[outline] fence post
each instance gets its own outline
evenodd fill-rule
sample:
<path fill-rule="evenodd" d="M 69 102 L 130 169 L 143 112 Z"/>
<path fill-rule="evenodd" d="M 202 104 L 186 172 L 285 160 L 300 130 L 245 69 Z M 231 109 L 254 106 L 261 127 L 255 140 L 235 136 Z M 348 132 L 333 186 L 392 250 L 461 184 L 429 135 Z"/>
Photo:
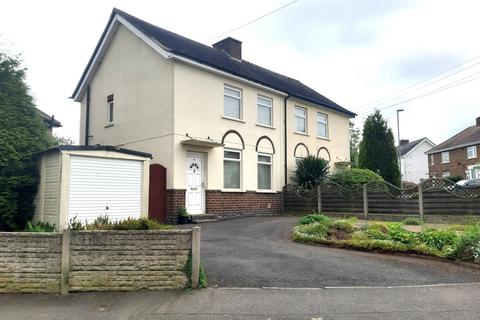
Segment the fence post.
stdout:
<path fill-rule="evenodd" d="M 418 185 L 418 193 L 419 211 L 419 215 L 420 219 L 424 220 L 424 207 L 423 190 L 423 185 L 424 184 L 420 183 Z"/>
<path fill-rule="evenodd" d="M 61 270 L 60 293 L 64 295 L 68 294 L 70 287 L 69 278 L 70 274 L 71 248 L 71 233 L 69 229 L 63 230 L 62 239 L 61 263 Z"/>
<path fill-rule="evenodd" d="M 368 191 L 367 184 L 363 184 L 363 213 L 364 219 L 368 219 Z"/>
<path fill-rule="evenodd" d="M 196 226 L 192 228 L 192 267 L 191 280 L 192 288 L 197 288 L 199 283 L 200 258 L 200 227 Z"/>
<path fill-rule="evenodd" d="M 319 184 L 317 187 L 317 209 L 318 211 L 316 212 L 320 213 L 322 212 L 322 208 L 321 193 L 321 187 Z"/>

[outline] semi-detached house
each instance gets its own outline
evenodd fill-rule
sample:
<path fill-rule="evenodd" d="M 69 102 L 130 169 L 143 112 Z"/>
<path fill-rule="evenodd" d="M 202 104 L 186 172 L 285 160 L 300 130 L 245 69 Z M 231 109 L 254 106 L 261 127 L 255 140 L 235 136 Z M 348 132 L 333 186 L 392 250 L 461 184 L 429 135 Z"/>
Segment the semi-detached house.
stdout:
<path fill-rule="evenodd" d="M 283 185 L 289 183 L 296 167 L 296 160 L 310 154 L 329 160 L 332 169 L 349 162 L 349 120 L 354 114 L 298 81 L 253 64 L 243 59 L 241 42 L 229 37 L 210 47 L 155 26 L 115 8 L 91 58 L 72 96 L 74 100 L 81 103 L 81 119 L 80 140 L 83 145 L 112 145 L 152 153 L 152 163 L 160 163 L 167 168 L 168 215 L 175 215 L 179 208 L 186 207 L 189 213 L 196 214 L 208 213 L 222 215 L 278 213 L 281 209 Z"/>

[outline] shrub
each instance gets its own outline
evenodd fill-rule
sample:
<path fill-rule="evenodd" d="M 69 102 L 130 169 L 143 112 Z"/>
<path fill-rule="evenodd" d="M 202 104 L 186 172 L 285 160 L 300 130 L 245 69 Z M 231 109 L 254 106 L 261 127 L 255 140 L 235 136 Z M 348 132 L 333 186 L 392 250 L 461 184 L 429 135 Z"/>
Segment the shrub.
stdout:
<path fill-rule="evenodd" d="M 46 222 L 38 222 L 34 224 L 33 224 L 29 221 L 28 221 L 24 230 L 26 232 L 53 232 L 55 229 L 55 225 L 52 225 Z"/>
<path fill-rule="evenodd" d="M 331 229 L 342 230 L 350 234 L 354 232 L 355 230 L 355 226 L 354 226 L 357 220 L 356 218 L 352 218 L 348 219 L 341 219 L 332 221 L 329 226 Z"/>
<path fill-rule="evenodd" d="M 417 241 L 417 236 L 415 232 L 412 232 L 405 229 L 401 223 L 393 222 L 389 222 L 391 223 L 387 223 L 388 231 L 387 230 L 388 239 L 391 240 L 399 242 L 405 244 L 415 244 Z"/>
<path fill-rule="evenodd" d="M 382 223 L 376 223 L 369 225 L 365 225 L 361 227 L 360 232 L 364 235 L 369 238 L 380 240 L 385 240 L 389 237 L 387 236 L 388 230 L 388 228 L 386 224 Z"/>
<path fill-rule="evenodd" d="M 346 188 L 353 189 L 360 187 L 365 184 L 372 182 L 380 182 L 384 181 L 382 177 L 370 170 L 366 169 L 349 169 L 342 172 L 337 173 L 330 176 L 330 180 L 339 184 Z"/>
<path fill-rule="evenodd" d="M 316 222 L 308 224 L 299 226 L 298 231 L 301 233 L 318 237 L 325 237 L 328 233 L 329 229 L 329 224 L 323 223 Z"/>
<path fill-rule="evenodd" d="M 310 155 L 305 158 L 299 161 L 293 179 L 298 185 L 306 189 L 310 189 L 315 187 L 323 181 L 328 171 L 328 162 L 324 159 Z"/>
<path fill-rule="evenodd" d="M 424 223 L 422 219 L 417 218 L 413 217 L 409 217 L 405 219 L 401 222 L 405 225 L 422 225 Z"/>
<path fill-rule="evenodd" d="M 155 220 L 147 218 L 143 218 L 135 219 L 130 217 L 126 219 L 117 221 L 111 221 L 109 217 L 106 215 L 97 217 L 92 223 L 86 223 L 84 224 L 77 220 L 76 216 L 69 221 L 68 228 L 72 230 L 140 230 L 167 230 L 172 229 L 170 225 L 163 224 Z"/>
<path fill-rule="evenodd" d="M 442 251 L 448 247 L 450 247 L 454 245 L 458 239 L 456 232 L 450 229 L 443 230 L 439 230 L 428 228 L 417 234 L 420 241 L 428 246 Z"/>
<path fill-rule="evenodd" d="M 199 279 L 198 288 L 207 288 L 208 284 L 208 281 L 206 276 L 205 269 L 202 263 L 200 263 L 199 272 Z M 191 282 L 192 270 L 192 259 L 191 255 L 190 255 L 184 268 L 184 272 L 186 273 L 188 280 L 188 284 L 187 288 L 191 288 L 192 286 Z"/>
<path fill-rule="evenodd" d="M 300 218 L 298 224 L 303 225 L 305 225 L 310 224 L 316 222 L 329 223 L 333 220 L 331 218 L 322 214 L 321 214 L 315 213 L 317 214 L 312 214 L 306 215 Z"/>
<path fill-rule="evenodd" d="M 189 215 L 186 208 L 182 207 L 183 208 L 179 208 L 178 211 L 178 215 L 182 217 L 188 217 Z"/>
<path fill-rule="evenodd" d="M 458 239 L 452 249 L 447 255 L 448 257 L 476 263 L 480 263 L 480 224 L 475 224 L 477 225 L 472 225 L 465 228 L 464 232 Z"/>
<path fill-rule="evenodd" d="M 448 176 L 445 178 L 455 183 L 463 179 L 461 176 Z"/>

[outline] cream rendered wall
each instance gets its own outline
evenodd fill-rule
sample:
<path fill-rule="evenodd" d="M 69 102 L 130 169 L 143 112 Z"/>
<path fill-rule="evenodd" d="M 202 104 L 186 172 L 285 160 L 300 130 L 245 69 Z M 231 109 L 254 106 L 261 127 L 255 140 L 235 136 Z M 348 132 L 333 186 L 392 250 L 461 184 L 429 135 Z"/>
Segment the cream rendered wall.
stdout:
<path fill-rule="evenodd" d="M 295 146 L 299 143 L 304 143 L 307 147 L 310 155 L 317 155 L 318 150 L 324 146 L 329 152 L 330 156 L 330 170 L 332 173 L 335 169 L 335 162 L 346 161 L 350 161 L 349 132 L 349 119 L 346 115 L 315 105 L 307 103 L 297 99 L 291 98 L 287 100 L 287 131 L 288 157 L 287 162 L 288 178 L 292 177 L 296 168 L 294 153 Z M 307 134 L 296 133 L 294 126 L 294 111 L 296 106 L 306 108 L 307 110 Z M 328 116 L 328 139 L 318 138 L 317 133 L 316 120 L 317 112 L 320 112 Z"/>
<path fill-rule="evenodd" d="M 273 190 L 280 192 L 284 183 L 283 174 L 283 124 L 282 120 L 284 103 L 281 95 L 263 90 L 248 84 L 240 82 L 193 67 L 180 62 L 175 62 L 175 109 L 174 168 L 174 189 L 185 189 L 187 180 L 186 171 L 186 157 L 188 151 L 202 151 L 208 155 L 206 189 L 223 190 L 223 148 L 219 147 L 211 149 L 189 147 L 179 144 L 183 140 L 188 139 L 185 134 L 195 138 L 207 139 L 209 137 L 215 141 L 220 142 L 224 134 L 231 129 L 238 131 L 244 139 L 246 149 L 242 151 L 242 191 L 257 191 L 257 153 L 254 148 L 260 137 L 266 135 L 273 141 L 275 149 L 273 157 Z M 223 118 L 223 103 L 224 83 L 242 90 L 242 122 Z M 264 127 L 256 124 L 257 114 L 257 94 L 272 98 L 273 102 L 273 128 Z M 241 149 L 241 144 L 236 135 L 230 133 L 225 141 L 228 147 Z M 267 153 L 273 153 L 267 141 L 262 141 L 260 150 Z"/>
<path fill-rule="evenodd" d="M 170 170 L 173 160 L 173 156 L 171 152 L 173 140 L 173 63 L 165 59 L 126 28 L 120 25 L 95 75 L 90 84 L 91 88 L 90 113 L 89 144 L 113 145 L 150 153 L 153 157 L 152 162 L 161 164 L 167 167 L 167 187 L 172 188 L 172 170 Z M 114 126 L 107 126 L 107 98 L 109 94 L 114 94 Z M 80 142 L 84 145 L 86 94 L 81 101 L 81 111 Z"/>

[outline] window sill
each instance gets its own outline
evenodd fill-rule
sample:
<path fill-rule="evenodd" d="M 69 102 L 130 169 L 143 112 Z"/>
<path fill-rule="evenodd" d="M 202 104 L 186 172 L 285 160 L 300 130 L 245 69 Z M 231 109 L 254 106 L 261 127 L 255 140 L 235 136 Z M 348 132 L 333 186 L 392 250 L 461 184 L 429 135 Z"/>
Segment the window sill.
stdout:
<path fill-rule="evenodd" d="M 329 141 L 331 140 L 327 137 L 325 137 L 318 136 L 315 138 L 322 140 Z"/>
<path fill-rule="evenodd" d="M 275 129 L 275 127 L 267 125 L 256 123 L 256 126 L 258 126 L 270 129 Z"/>
<path fill-rule="evenodd" d="M 115 126 L 114 125 L 114 123 L 109 123 L 105 125 L 104 128 L 107 128 Z"/>
<path fill-rule="evenodd" d="M 227 193 L 243 193 L 247 192 L 245 190 L 237 189 L 223 189 L 220 191 Z"/>
<path fill-rule="evenodd" d="M 294 131 L 294 135 L 295 134 L 306 136 L 308 137 L 309 135 L 306 133 L 302 132 Z"/>
<path fill-rule="evenodd" d="M 256 190 L 256 193 L 261 193 L 276 194 L 277 192 L 278 191 L 269 190 Z"/>
<path fill-rule="evenodd" d="M 467 157 L 467 160 L 477 159 L 476 155 L 475 157 Z"/>
<path fill-rule="evenodd" d="M 441 164 L 449 164 L 451 162 L 447 161 L 449 162 L 441 162 Z"/>
<path fill-rule="evenodd" d="M 223 119 L 239 122 L 241 123 L 245 123 L 246 122 L 240 119 L 230 117 L 224 116 L 220 117 Z"/>

